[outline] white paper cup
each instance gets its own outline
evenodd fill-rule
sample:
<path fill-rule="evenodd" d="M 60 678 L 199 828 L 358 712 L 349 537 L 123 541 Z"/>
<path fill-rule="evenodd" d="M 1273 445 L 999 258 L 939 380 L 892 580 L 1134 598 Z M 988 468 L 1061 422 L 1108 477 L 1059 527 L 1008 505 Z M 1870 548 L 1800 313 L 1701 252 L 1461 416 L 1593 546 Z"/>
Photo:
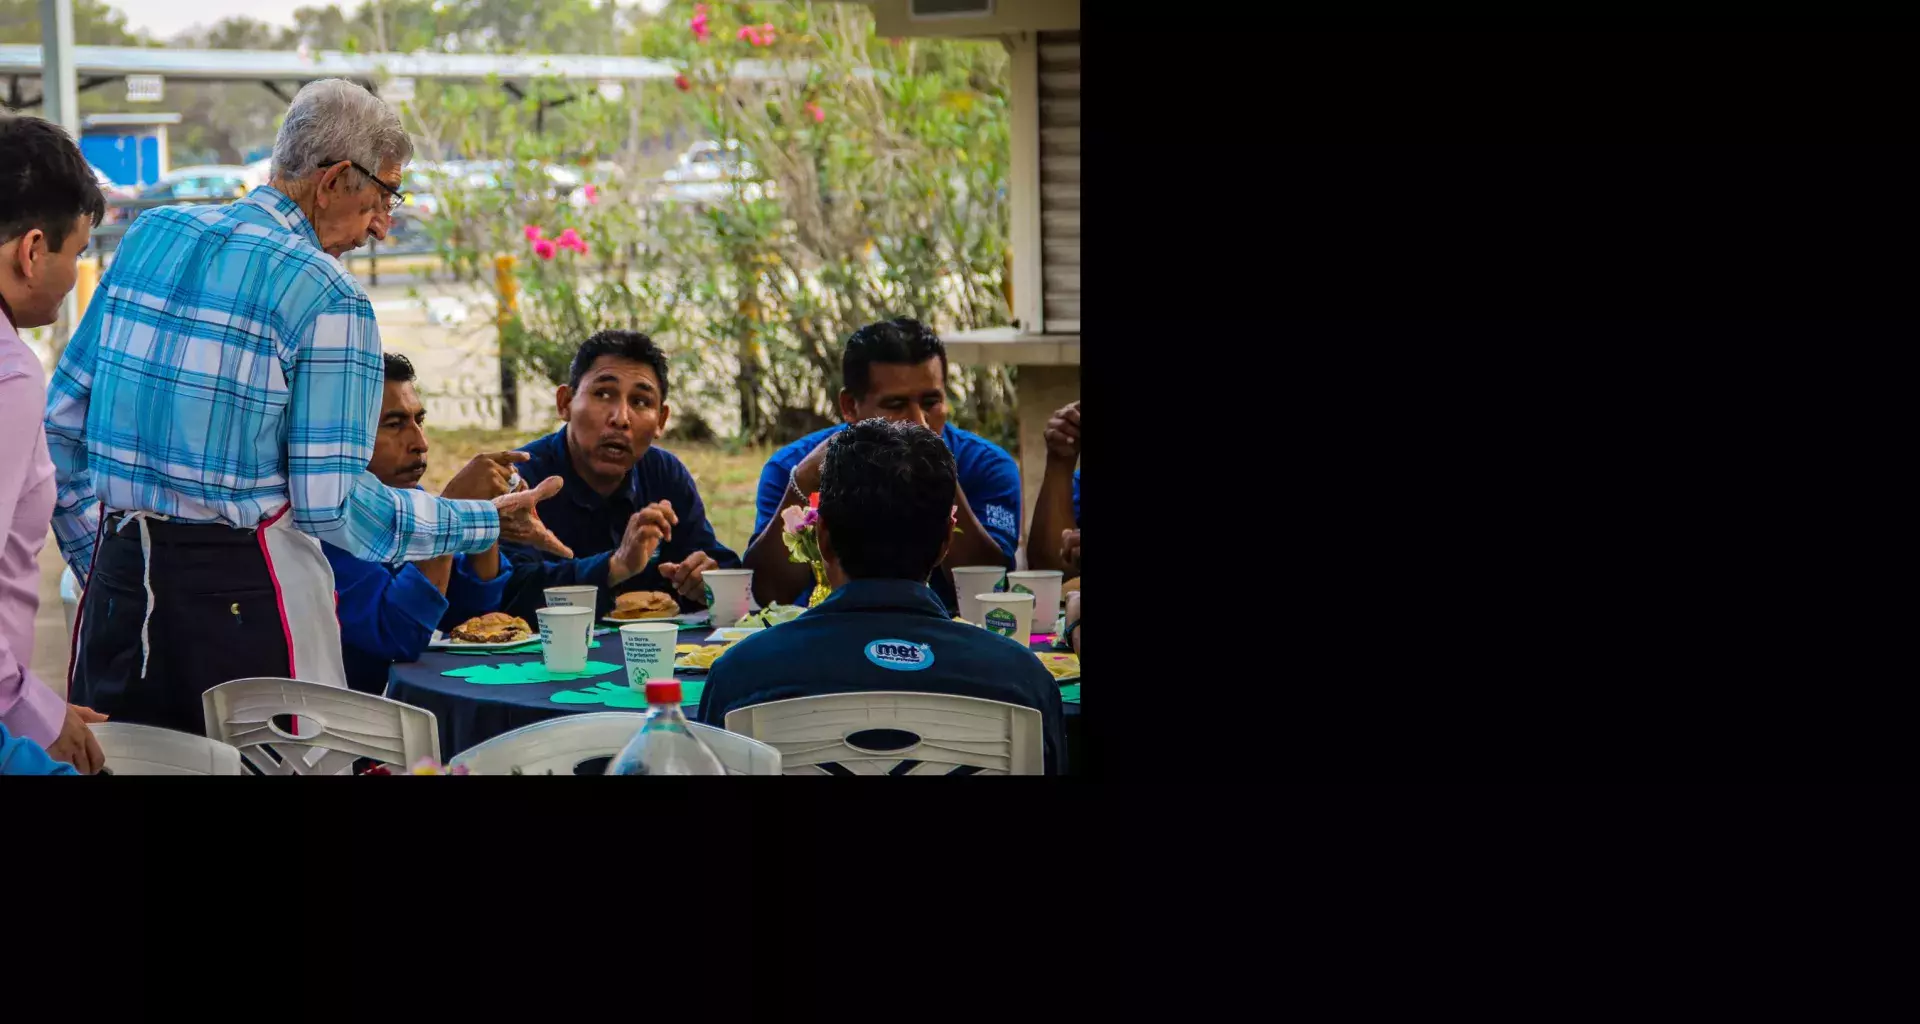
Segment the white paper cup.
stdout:
<path fill-rule="evenodd" d="M 594 610 L 590 607 L 544 607 L 537 610 L 544 663 L 550 673 L 576 673 L 584 670 Z"/>
<path fill-rule="evenodd" d="M 1034 594 L 1009 592 L 979 594 L 976 599 L 984 609 L 980 624 L 991 631 L 1015 640 L 1023 646 L 1029 646 L 1034 614 Z"/>
<path fill-rule="evenodd" d="M 706 589 L 705 596 L 711 617 L 711 625 L 715 627 L 731 626 L 751 611 L 751 583 L 753 571 L 749 569 L 709 569 L 702 576 Z"/>
<path fill-rule="evenodd" d="M 996 591 L 1007 571 L 1001 566 L 965 566 L 952 569 L 955 590 L 960 606 L 959 613 L 962 618 L 977 625 L 982 623 L 983 610 L 973 595 Z"/>
<path fill-rule="evenodd" d="M 594 610 L 596 604 L 598 587 L 590 585 L 576 585 L 545 588 L 543 592 L 547 607 L 583 607 Z"/>
<path fill-rule="evenodd" d="M 1061 585 L 1064 581 L 1064 574 L 1057 570 L 1028 570 L 1008 573 L 1006 590 L 1017 593 L 1023 590 L 1034 594 L 1034 622 L 1045 628 L 1050 627 L 1060 609 Z"/>
<path fill-rule="evenodd" d="M 620 627 L 619 634 L 629 685 L 634 690 L 643 693 L 647 680 L 673 679 L 676 646 L 679 631 L 676 623 L 670 619 L 627 624 Z"/>

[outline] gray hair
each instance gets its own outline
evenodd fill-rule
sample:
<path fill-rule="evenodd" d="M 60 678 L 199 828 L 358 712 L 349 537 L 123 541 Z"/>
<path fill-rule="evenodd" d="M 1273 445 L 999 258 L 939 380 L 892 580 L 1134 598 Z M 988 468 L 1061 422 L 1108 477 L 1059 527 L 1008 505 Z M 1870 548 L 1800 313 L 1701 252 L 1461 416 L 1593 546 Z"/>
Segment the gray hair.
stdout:
<path fill-rule="evenodd" d="M 288 181 L 305 180 L 323 165 L 347 159 L 376 174 L 386 162 L 406 163 L 412 157 L 413 145 L 395 111 L 360 85 L 343 79 L 325 79 L 308 83 L 294 96 L 278 134 L 272 151 L 271 176 Z"/>

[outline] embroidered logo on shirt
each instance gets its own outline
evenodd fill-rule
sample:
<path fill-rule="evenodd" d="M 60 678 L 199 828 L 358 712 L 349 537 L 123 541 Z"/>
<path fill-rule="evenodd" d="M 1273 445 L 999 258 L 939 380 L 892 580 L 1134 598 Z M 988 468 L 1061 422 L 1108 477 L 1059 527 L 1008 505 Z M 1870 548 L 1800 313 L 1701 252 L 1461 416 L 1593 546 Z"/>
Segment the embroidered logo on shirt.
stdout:
<path fill-rule="evenodd" d="M 870 662 L 885 669 L 900 671 L 916 671 L 928 668 L 934 663 L 934 655 L 930 646 L 897 639 L 884 639 L 871 642 L 865 647 L 865 655 Z"/>
<path fill-rule="evenodd" d="M 1017 532 L 1017 522 L 1014 512 L 1006 507 L 992 504 L 982 505 L 982 519 L 989 528 L 1010 533 Z"/>

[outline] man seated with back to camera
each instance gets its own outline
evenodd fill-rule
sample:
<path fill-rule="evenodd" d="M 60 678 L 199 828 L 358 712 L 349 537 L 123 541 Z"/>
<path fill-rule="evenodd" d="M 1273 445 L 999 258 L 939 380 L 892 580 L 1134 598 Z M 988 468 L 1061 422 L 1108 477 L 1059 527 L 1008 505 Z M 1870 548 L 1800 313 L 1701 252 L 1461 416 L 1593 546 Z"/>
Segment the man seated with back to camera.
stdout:
<path fill-rule="evenodd" d="M 951 504 L 957 505 L 959 532 L 939 566 L 1001 565 L 1012 569 L 1020 531 L 1021 486 L 1018 466 L 1008 453 L 989 440 L 949 424 L 945 392 L 948 364 L 944 345 L 929 327 L 905 317 L 869 324 L 850 335 L 842 356 L 843 386 L 837 398 L 844 423 L 806 435 L 775 452 L 763 469 L 758 490 L 754 535 L 743 561 L 753 572 L 753 591 L 759 602 L 804 603 L 814 586 L 810 568 L 792 561 L 780 535 L 780 509 L 807 503 L 808 495 L 820 489 L 821 469 L 828 442 L 849 424 L 872 418 L 919 424 L 941 438 L 951 453 L 958 472 Z M 928 581 L 943 604 L 958 614 L 951 573 L 941 570 Z"/>
<path fill-rule="evenodd" d="M 501 563 L 498 544 L 480 553 L 442 556 L 393 566 L 359 559 L 324 541 L 321 547 L 333 571 L 348 686 L 356 691 L 383 695 L 392 663 L 418 660 L 437 628 L 450 631 L 470 617 L 499 609 L 511 569 Z M 404 356 L 384 353 L 385 381 L 372 458 L 366 468 L 387 487 L 416 490 L 427 468 L 429 446 L 424 428 L 426 413 L 415 386 L 415 369 Z M 527 459 L 524 452 L 480 453 L 443 488 L 442 498 L 485 500 L 507 493 L 514 465 Z"/>
<path fill-rule="evenodd" d="M 952 453 L 942 438 L 920 425 L 875 418 L 852 424 L 829 438 L 821 461 L 818 539 L 832 593 L 825 601 L 788 623 L 750 635 L 712 664 L 698 711 L 699 720 L 721 728 L 729 711 L 767 702 L 826 694 L 908 691 L 981 698 L 1037 709 L 1042 715 L 1046 774 L 1065 772 L 1062 706 L 1057 683 L 1028 647 L 980 627 L 952 620 L 925 581 L 954 544 L 956 470 Z"/>
<path fill-rule="evenodd" d="M 720 542 L 709 522 L 693 476 L 678 458 L 654 444 L 669 424 L 667 355 L 644 333 L 607 329 L 584 341 L 571 362 L 569 383 L 556 389 L 556 405 L 564 427 L 519 449 L 530 457 L 518 470 L 530 486 L 556 475 L 565 480 L 562 492 L 537 506 L 542 521 L 572 552 L 562 559 L 517 544 L 502 547 L 514 566 L 502 609 L 533 622 L 546 588 L 567 585 L 598 586 L 597 618 L 607 616 L 618 593 L 653 590 L 673 595 L 683 612 L 704 608 L 704 570 L 740 567 L 740 557 Z"/>

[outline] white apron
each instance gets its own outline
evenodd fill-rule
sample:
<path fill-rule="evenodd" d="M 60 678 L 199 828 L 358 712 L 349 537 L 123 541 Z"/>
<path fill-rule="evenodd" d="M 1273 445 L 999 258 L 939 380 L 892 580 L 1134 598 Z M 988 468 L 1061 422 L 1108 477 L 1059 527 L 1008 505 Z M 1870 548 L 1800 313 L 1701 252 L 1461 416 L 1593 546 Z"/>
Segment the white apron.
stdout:
<path fill-rule="evenodd" d="M 338 618 L 334 575 L 317 539 L 294 528 L 287 516 L 290 504 L 261 522 L 255 532 L 275 595 L 279 619 L 289 652 L 288 677 L 347 689 Z M 148 654 L 148 626 L 154 599 L 150 581 L 151 545 L 146 519 L 168 520 L 168 515 L 141 511 L 130 514 L 119 523 L 119 530 L 137 524 L 141 537 L 147 602 L 141 632 L 142 658 L 141 678 L 145 678 Z M 70 693 L 78 660 L 78 643 L 86 608 L 86 587 L 83 583 L 73 631 L 68 680 Z M 107 520 L 113 513 L 102 513 L 102 535 Z"/>

